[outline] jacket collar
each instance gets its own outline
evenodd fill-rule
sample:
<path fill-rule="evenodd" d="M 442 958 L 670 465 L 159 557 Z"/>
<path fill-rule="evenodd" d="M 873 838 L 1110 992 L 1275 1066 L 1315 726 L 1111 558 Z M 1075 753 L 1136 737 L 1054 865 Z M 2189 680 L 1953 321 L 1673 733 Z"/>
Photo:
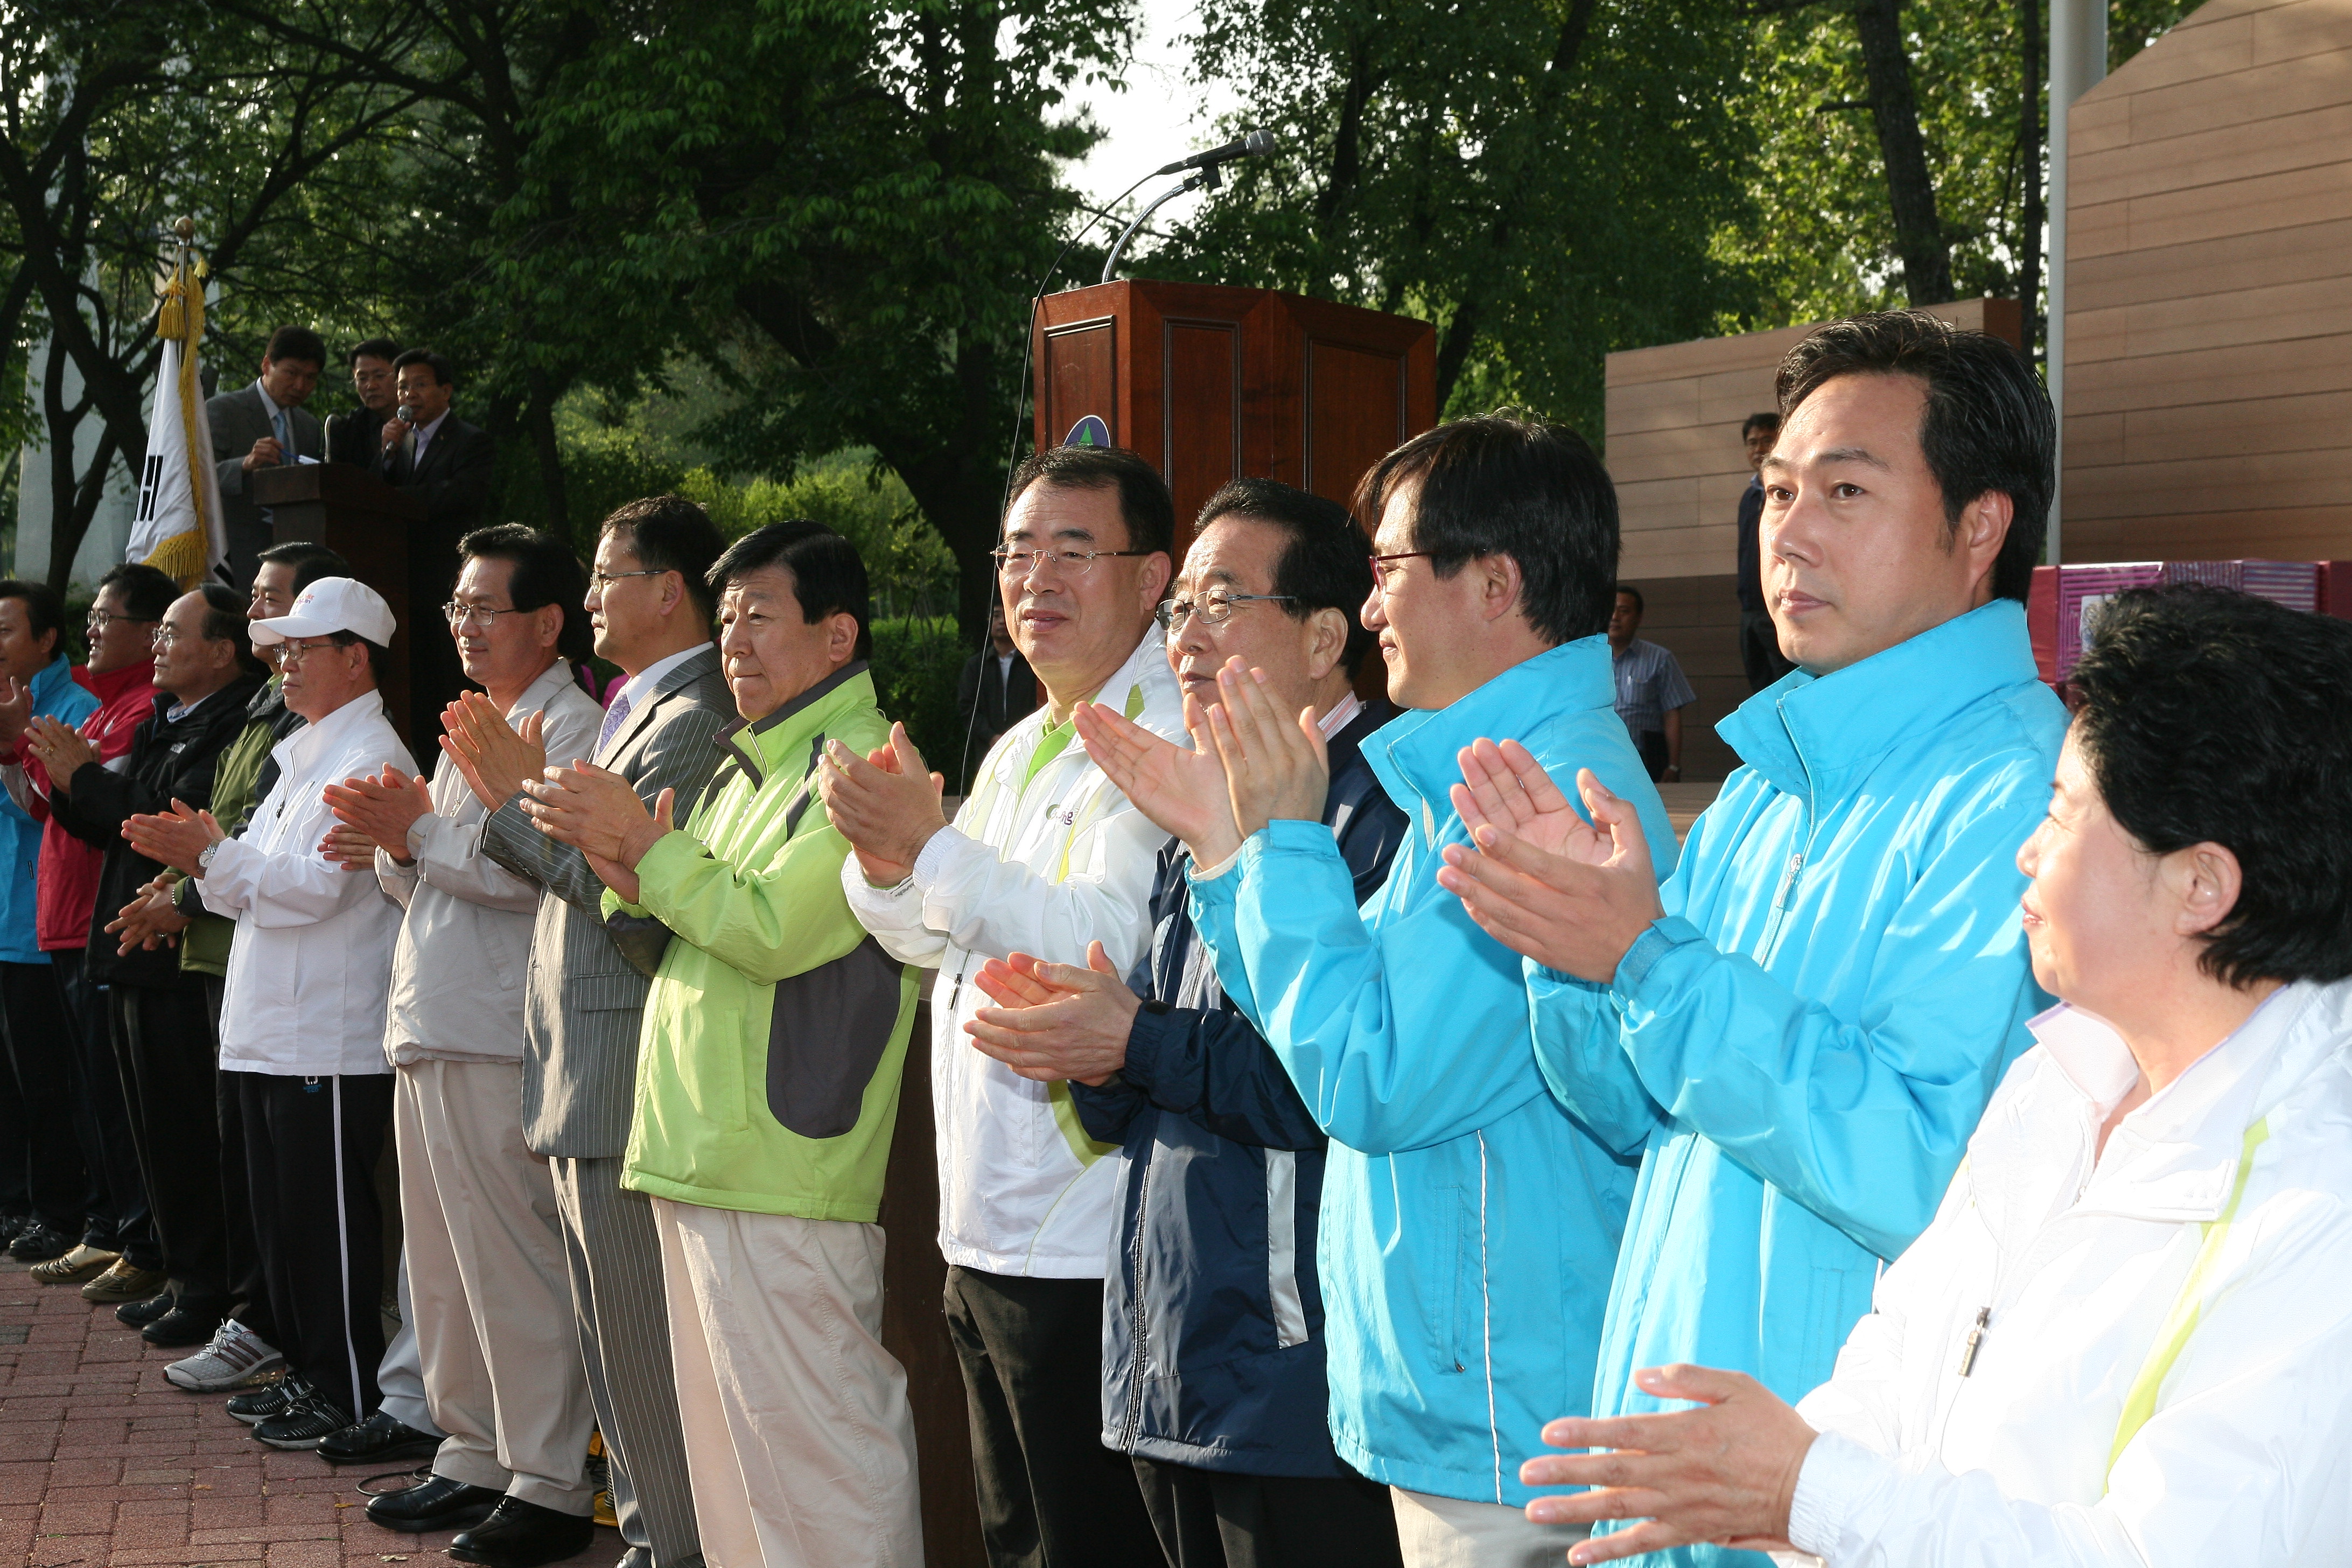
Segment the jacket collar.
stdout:
<path fill-rule="evenodd" d="M 263 682 L 258 675 L 241 673 L 226 685 L 198 700 L 193 710 L 181 716 L 184 722 L 200 713 L 209 715 L 234 708 L 242 718 Z M 156 729 L 160 732 L 169 721 L 169 713 L 181 701 L 176 696 L 159 688 L 153 692 L 152 715 Z"/>
<path fill-rule="evenodd" d="M 1805 797 L 1817 811 L 1838 799 L 1844 785 L 1874 761 L 1909 737 L 1939 728 L 1968 707 L 1996 692 L 2037 679 L 2022 605 L 1999 598 L 1841 670 L 1817 677 L 1799 668 L 1755 695 L 1717 725 L 1717 732 L 1747 763 L 1785 794 Z"/>
<path fill-rule="evenodd" d="M 635 704 L 606 747 L 600 749 L 600 754 L 614 755 L 633 742 L 635 736 L 651 721 L 652 716 L 662 701 L 719 667 L 716 645 L 707 642 L 680 658 L 656 679 L 651 691 Z"/>
<path fill-rule="evenodd" d="M 112 702 L 132 690 L 152 685 L 153 663 L 152 658 L 105 672 L 84 671 L 86 685 L 100 700 L 102 706 Z"/>
<path fill-rule="evenodd" d="M 1614 684 L 1611 651 L 1605 636 L 1595 636 L 1558 646 L 1507 669 L 1443 710 L 1405 711 L 1380 730 L 1363 747 L 1364 754 L 1393 802 L 1415 798 L 1440 822 L 1451 812 L 1450 787 L 1461 778 L 1457 752 L 1475 739 L 1521 736 L 1555 717 L 1613 706 Z"/>
<path fill-rule="evenodd" d="M 360 694 L 322 719 L 310 722 L 278 742 L 271 752 L 280 769 L 281 780 L 300 778 L 307 768 L 320 758 L 331 754 L 346 739 L 370 723 L 384 721 L 384 710 L 381 691 L 372 690 Z"/>
<path fill-rule="evenodd" d="M 30 698 L 34 712 L 44 712 L 64 686 L 74 684 L 72 666 L 67 657 L 61 653 L 34 677 L 30 684 Z"/>
<path fill-rule="evenodd" d="M 543 710 L 565 685 L 576 685 L 571 662 L 560 657 L 527 687 L 505 716 L 510 725 L 519 725 L 521 719 L 534 711 Z"/>
<path fill-rule="evenodd" d="M 764 787 L 768 775 L 789 765 L 798 741 L 821 731 L 840 711 L 855 704 L 874 705 L 875 696 L 867 661 L 855 658 L 834 674 L 754 721 L 735 721 L 719 730 L 716 738 L 719 744 L 744 767 L 755 788 Z"/>
<path fill-rule="evenodd" d="M 1156 692 L 1173 691 L 1176 680 L 1167 663 L 1165 641 L 1155 624 L 1139 641 L 1121 666 L 1106 679 L 1087 700 L 1111 708 L 1130 720 L 1143 722 Z M 1022 721 L 1035 724 L 1041 732 L 1051 708 L 1051 700 L 1040 681 L 1039 706 Z M 1085 755 L 1085 739 L 1073 736 L 1070 750 Z M 1175 712 L 1181 714 L 1181 694 L 1176 696 Z"/>
<path fill-rule="evenodd" d="M 2327 984 L 2297 982 L 2273 994 L 2235 1030 L 2163 1089 L 2118 1121 L 2079 1203 L 2084 1210 L 2160 1220 L 2203 1221 L 2220 1215 L 2233 1184 L 2247 1131 L 2346 1041 L 2347 1011 L 2352 1011 L 2352 980 Z M 2033 1019 L 2030 1026 L 2090 1124 L 2095 1126 L 2137 1079 L 2138 1069 L 2120 1036 L 2104 1021 L 2062 1004 Z"/>

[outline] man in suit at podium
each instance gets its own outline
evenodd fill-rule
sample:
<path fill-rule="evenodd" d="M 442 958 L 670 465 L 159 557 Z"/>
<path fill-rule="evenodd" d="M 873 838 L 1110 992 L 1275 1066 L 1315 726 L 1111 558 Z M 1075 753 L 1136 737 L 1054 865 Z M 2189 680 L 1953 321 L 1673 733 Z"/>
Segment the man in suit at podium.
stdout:
<path fill-rule="evenodd" d="M 356 344 L 346 356 L 358 406 L 325 420 L 324 435 L 326 460 L 362 468 L 375 468 L 385 453 L 383 432 L 388 421 L 394 421 L 398 402 L 394 363 L 402 351 L 397 343 L 387 338 L 373 338 Z"/>
<path fill-rule="evenodd" d="M 454 416 L 455 367 L 447 358 L 427 348 L 413 348 L 395 356 L 396 416 L 382 426 L 379 472 L 390 484 L 413 495 L 425 507 L 425 520 L 412 533 L 408 560 L 410 694 L 409 737 L 417 749 L 430 748 L 440 734 L 440 714 L 466 686 L 453 639 L 437 634 L 441 605 L 447 602 L 459 565 L 457 544 L 465 534 L 486 522 L 496 447 L 489 434 Z"/>
<path fill-rule="evenodd" d="M 280 326 L 272 332 L 255 383 L 211 398 L 206 405 L 233 584 L 240 594 L 249 591 L 260 552 L 275 542 L 268 513 L 249 498 L 247 478 L 256 468 L 291 464 L 303 457 L 316 461 L 323 455 L 323 434 L 318 418 L 302 408 L 314 390 L 327 357 L 323 340 L 308 327 Z"/>
<path fill-rule="evenodd" d="M 968 659 L 959 681 L 959 713 L 967 727 L 961 766 L 956 775 L 959 780 L 969 779 L 973 761 L 986 755 L 1004 731 L 1036 707 L 1039 700 L 1036 679 L 1012 637 L 1001 602 L 992 602 L 989 623 L 990 647 Z"/>

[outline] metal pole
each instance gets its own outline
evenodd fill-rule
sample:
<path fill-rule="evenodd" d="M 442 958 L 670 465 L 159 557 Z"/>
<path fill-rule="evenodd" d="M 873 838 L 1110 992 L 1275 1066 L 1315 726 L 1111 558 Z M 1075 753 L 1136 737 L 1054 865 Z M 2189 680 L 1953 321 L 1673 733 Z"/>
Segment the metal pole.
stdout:
<path fill-rule="evenodd" d="M 1104 284 L 1110 282 L 1129 241 L 1159 207 L 1177 196 L 1200 187 L 1214 188 L 1218 183 L 1218 171 L 1213 163 L 1152 200 L 1120 234 L 1107 257 L 1100 280 Z"/>
<path fill-rule="evenodd" d="M 2106 75 L 2106 0 L 2050 0 L 2048 182 L 2046 385 L 2058 419 L 2058 488 L 2053 498 L 2047 534 L 2047 558 L 2053 565 L 2062 561 L 2062 500 L 2063 489 L 2065 326 L 2068 196 L 2068 110 L 2072 104 Z"/>

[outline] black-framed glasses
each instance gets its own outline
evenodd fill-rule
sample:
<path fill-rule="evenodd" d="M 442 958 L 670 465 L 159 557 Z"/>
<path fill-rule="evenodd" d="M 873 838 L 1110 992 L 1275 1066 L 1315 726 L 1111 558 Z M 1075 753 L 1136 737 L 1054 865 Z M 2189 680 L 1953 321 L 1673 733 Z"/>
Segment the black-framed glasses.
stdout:
<path fill-rule="evenodd" d="M 1173 597 L 1160 602 L 1155 608 L 1154 618 L 1166 633 L 1175 636 L 1188 618 L 1195 616 L 1211 628 L 1223 626 L 1239 605 L 1262 602 L 1297 602 L 1294 595 L 1237 594 L 1220 587 L 1213 587 L 1193 598 Z"/>
<path fill-rule="evenodd" d="M 998 562 L 1000 574 L 1007 579 L 1018 581 L 1027 578 L 1040 567 L 1049 563 L 1063 576 L 1073 581 L 1085 577 L 1097 559 L 1107 557 L 1141 557 L 1160 552 L 1136 550 L 1107 551 L 1034 550 L 1018 551 L 1001 546 L 988 552 Z"/>
<path fill-rule="evenodd" d="M 85 623 L 87 630 L 102 634 L 110 625 L 118 622 L 131 625 L 160 625 L 160 617 L 138 617 L 107 612 L 94 608 L 88 613 Z"/>
<path fill-rule="evenodd" d="M 588 579 L 589 587 L 592 591 L 602 593 L 614 583 L 626 578 L 644 577 L 665 574 L 674 568 L 653 568 L 626 572 L 608 574 L 593 571 Z"/>
<path fill-rule="evenodd" d="M 1384 592 L 1390 573 L 1389 563 L 1418 558 L 1434 558 L 1434 552 L 1406 552 L 1385 554 L 1372 554 L 1369 558 L 1377 590 Z"/>
<path fill-rule="evenodd" d="M 347 645 L 338 645 L 331 637 L 305 641 L 290 639 L 275 645 L 281 665 L 301 663 L 310 653 Z"/>
<path fill-rule="evenodd" d="M 445 618 L 453 628 L 462 629 L 470 622 L 478 622 L 486 631 L 494 630 L 497 617 L 530 612 L 514 608 L 498 609 L 451 602 L 440 606 Z"/>

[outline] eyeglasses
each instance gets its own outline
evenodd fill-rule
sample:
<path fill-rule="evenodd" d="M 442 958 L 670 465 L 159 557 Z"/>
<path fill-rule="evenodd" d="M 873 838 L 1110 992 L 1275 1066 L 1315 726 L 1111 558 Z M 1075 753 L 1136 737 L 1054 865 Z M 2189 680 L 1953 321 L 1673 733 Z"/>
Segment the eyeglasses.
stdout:
<path fill-rule="evenodd" d="M 331 638 L 313 641 L 301 641 L 289 640 L 277 645 L 281 665 L 300 663 L 310 652 L 340 647 Z"/>
<path fill-rule="evenodd" d="M 1261 602 L 1297 602 L 1293 595 L 1235 594 L 1223 588 L 1211 588 L 1196 598 L 1173 597 L 1160 602 L 1155 608 L 1154 618 L 1168 635 L 1176 635 L 1186 619 L 1196 616 L 1207 627 L 1220 627 L 1227 622 L 1237 605 Z"/>
<path fill-rule="evenodd" d="M 1010 581 L 1023 581 L 1049 562 L 1063 577 L 1074 581 L 1085 578 L 1096 560 L 1106 557 L 1141 557 L 1158 552 L 1148 551 L 1059 551 L 1043 550 L 1017 551 L 1000 546 L 988 553 L 998 562 L 1001 574 Z"/>
<path fill-rule="evenodd" d="M 487 631 L 494 630 L 497 617 L 530 612 L 514 608 L 497 609 L 452 602 L 440 606 L 444 617 L 453 628 L 462 629 L 469 623 L 477 622 Z"/>
<path fill-rule="evenodd" d="M 86 628 L 94 633 L 103 633 L 111 623 L 120 622 L 130 625 L 159 625 L 159 617 L 135 617 L 92 609 L 86 617 Z"/>
<path fill-rule="evenodd" d="M 1376 590 L 1385 592 L 1390 572 L 1389 563 L 1418 558 L 1433 558 L 1434 552 L 1408 552 L 1387 554 L 1372 554 L 1369 559 L 1374 578 Z"/>
<path fill-rule="evenodd" d="M 590 590 L 602 594 L 613 583 L 627 578 L 662 575 L 674 569 L 663 568 L 654 568 L 636 571 L 611 574 L 593 572 L 588 580 Z"/>
<path fill-rule="evenodd" d="M 157 629 L 151 634 L 151 645 L 159 647 L 169 647 L 182 638 L 184 635 L 180 628 L 166 625 L 158 625 Z"/>

